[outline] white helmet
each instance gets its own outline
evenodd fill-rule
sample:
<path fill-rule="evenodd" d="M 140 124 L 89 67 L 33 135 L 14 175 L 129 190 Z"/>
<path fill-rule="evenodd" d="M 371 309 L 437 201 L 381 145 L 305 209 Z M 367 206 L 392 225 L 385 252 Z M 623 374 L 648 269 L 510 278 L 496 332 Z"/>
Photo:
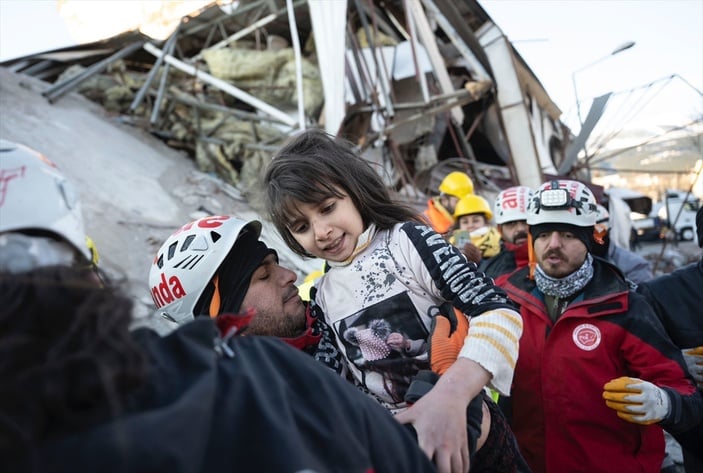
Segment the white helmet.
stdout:
<path fill-rule="evenodd" d="M 257 239 L 260 235 L 262 225 L 257 220 L 246 221 L 230 215 L 210 216 L 190 222 L 168 237 L 156 254 L 150 269 L 149 284 L 153 301 L 162 314 L 179 324 L 194 319 L 194 309 L 202 294 L 240 236 L 248 231 L 254 232 Z"/>
<path fill-rule="evenodd" d="M 530 199 L 528 207 L 527 224 L 531 226 L 547 223 L 560 223 L 573 225 L 581 227 L 590 227 L 595 225 L 597 217 L 596 200 L 591 190 L 581 182 L 570 180 L 556 180 L 543 183 Z"/>
<path fill-rule="evenodd" d="M 505 189 L 499 193 L 494 202 L 494 214 L 496 224 L 502 224 L 515 221 L 523 221 L 527 220 L 527 209 L 529 201 L 533 194 L 532 189 L 526 186 L 513 186 Z"/>
<path fill-rule="evenodd" d="M 58 169 L 56 165 L 40 153 L 25 146 L 5 140 L 0 140 L 0 233 L 50 233 L 67 242 L 89 261 L 95 261 L 92 243 L 86 236 L 78 195 L 75 188 Z"/>

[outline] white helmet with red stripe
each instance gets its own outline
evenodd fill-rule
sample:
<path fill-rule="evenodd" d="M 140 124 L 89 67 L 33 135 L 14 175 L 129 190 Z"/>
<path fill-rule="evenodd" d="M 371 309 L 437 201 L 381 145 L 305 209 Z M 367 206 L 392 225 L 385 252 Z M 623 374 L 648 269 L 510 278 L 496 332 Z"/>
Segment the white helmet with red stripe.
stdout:
<path fill-rule="evenodd" d="M 555 180 L 543 183 L 530 199 L 528 207 L 527 223 L 532 226 L 547 223 L 558 223 L 569 224 L 581 227 L 590 227 L 595 225 L 598 215 L 596 199 L 592 191 L 583 183 L 571 180 Z"/>
<path fill-rule="evenodd" d="M 262 225 L 257 220 L 247 221 L 228 215 L 222 216 L 209 216 L 188 223 L 166 239 L 154 258 L 149 275 L 149 284 L 153 301 L 161 313 L 179 324 L 194 319 L 194 310 L 201 296 L 239 237 L 247 232 L 253 232 L 257 239 L 260 235 Z"/>
<path fill-rule="evenodd" d="M 526 186 L 513 186 L 505 189 L 499 193 L 494 202 L 494 214 L 496 224 L 502 224 L 515 221 L 527 221 L 527 209 L 529 201 L 533 193 L 532 189 Z"/>

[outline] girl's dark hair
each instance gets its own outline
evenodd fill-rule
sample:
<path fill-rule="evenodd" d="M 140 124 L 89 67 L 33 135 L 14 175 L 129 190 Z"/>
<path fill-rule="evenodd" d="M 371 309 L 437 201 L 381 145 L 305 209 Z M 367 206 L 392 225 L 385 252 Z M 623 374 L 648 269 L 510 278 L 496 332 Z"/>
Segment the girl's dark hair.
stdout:
<path fill-rule="evenodd" d="M 56 431 L 77 431 L 100 419 L 117 416 L 127 394 L 140 385 L 145 373 L 145 362 L 141 351 L 130 335 L 129 326 L 132 316 L 132 301 L 117 288 L 103 286 L 92 270 L 55 266 L 39 268 L 22 274 L 0 273 L 0 400 L 0 450 L 18 455 L 31 465 L 31 456 L 37 453 L 32 449 Z"/>
<path fill-rule="evenodd" d="M 386 186 L 380 176 L 369 163 L 357 154 L 350 143 L 331 136 L 316 128 L 302 133 L 291 140 L 275 155 L 266 172 L 265 181 L 267 195 L 266 204 L 271 219 L 287 245 L 296 253 L 302 256 L 313 257 L 295 239 L 288 229 L 288 224 L 300 213 L 296 206 L 300 203 L 317 204 L 332 197 L 342 197 L 340 191 L 349 196 L 362 217 L 365 227 L 372 223 L 380 229 L 389 229 L 398 223 L 408 221 L 424 222 L 419 212 L 403 202 L 393 200 Z"/>

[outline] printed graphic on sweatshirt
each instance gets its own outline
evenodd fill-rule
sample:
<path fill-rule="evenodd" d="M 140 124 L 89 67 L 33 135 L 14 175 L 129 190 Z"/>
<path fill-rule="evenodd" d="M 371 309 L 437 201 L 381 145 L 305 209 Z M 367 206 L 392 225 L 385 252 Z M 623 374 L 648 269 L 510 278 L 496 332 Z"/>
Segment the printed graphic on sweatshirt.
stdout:
<path fill-rule="evenodd" d="M 336 322 L 334 327 L 343 345 L 346 356 L 359 371 L 360 381 L 369 391 L 383 401 L 390 403 L 402 403 L 412 377 L 420 370 L 429 368 L 427 339 L 428 333 L 421 320 L 407 293 L 400 293 L 392 297 L 365 308 L 354 314 Z"/>

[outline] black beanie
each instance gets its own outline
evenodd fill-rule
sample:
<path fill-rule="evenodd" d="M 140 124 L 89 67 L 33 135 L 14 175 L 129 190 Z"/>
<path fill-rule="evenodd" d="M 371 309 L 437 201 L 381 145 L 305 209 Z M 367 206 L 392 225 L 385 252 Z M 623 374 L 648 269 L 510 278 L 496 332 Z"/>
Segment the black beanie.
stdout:
<path fill-rule="evenodd" d="M 539 234 L 544 233 L 550 233 L 554 231 L 561 232 L 570 232 L 584 244 L 589 252 L 591 252 L 593 247 L 593 240 L 594 226 L 582 227 L 570 224 L 562 223 L 542 223 L 544 224 L 531 225 L 529 230 L 532 236 L 533 242 L 534 242 Z"/>
<path fill-rule="evenodd" d="M 244 230 L 238 238 L 216 273 L 219 278 L 220 306 L 219 313 L 238 313 L 242 302 L 249 288 L 251 277 L 266 256 L 273 253 L 278 261 L 275 250 L 269 248 L 258 239 L 256 232 Z M 214 285 L 210 282 L 196 305 L 195 315 L 208 315 L 210 302 L 214 293 Z"/>

